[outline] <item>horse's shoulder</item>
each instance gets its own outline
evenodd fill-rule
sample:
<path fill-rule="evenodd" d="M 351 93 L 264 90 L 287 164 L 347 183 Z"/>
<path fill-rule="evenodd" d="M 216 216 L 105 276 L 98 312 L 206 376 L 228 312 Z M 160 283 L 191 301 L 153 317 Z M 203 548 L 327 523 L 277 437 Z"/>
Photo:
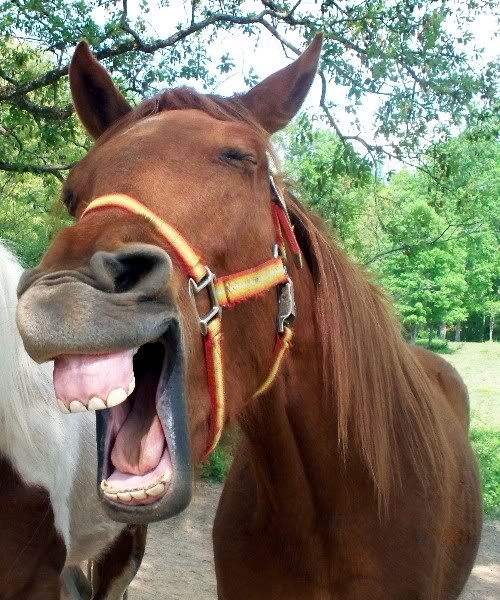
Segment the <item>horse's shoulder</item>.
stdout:
<path fill-rule="evenodd" d="M 433 384 L 438 386 L 444 395 L 464 427 L 468 429 L 469 419 L 469 397 L 467 388 L 465 383 L 461 376 L 452 364 L 441 356 L 423 348 L 416 346 L 410 346 L 411 350 Z"/>

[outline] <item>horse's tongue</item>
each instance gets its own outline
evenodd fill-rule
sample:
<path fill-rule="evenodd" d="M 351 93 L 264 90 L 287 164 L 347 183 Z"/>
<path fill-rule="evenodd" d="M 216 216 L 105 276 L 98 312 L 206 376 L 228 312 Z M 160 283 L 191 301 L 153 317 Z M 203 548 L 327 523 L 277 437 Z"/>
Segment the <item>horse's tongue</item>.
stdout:
<path fill-rule="evenodd" d="M 111 456 L 111 461 L 115 468 L 122 473 L 137 475 L 143 475 L 156 468 L 162 456 L 165 444 L 165 436 L 153 402 L 148 398 L 141 397 L 139 391 L 152 393 L 154 399 L 156 390 L 148 390 L 146 383 L 141 381 L 141 390 L 137 390 L 132 409 L 119 431 L 115 440 Z"/>

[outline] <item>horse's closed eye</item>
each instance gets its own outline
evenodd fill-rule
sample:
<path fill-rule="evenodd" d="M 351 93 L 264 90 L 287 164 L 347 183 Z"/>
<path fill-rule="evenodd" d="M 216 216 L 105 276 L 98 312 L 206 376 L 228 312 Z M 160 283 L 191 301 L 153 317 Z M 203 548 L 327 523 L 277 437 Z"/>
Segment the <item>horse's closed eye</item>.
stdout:
<path fill-rule="evenodd" d="M 254 155 L 248 152 L 241 149 L 235 148 L 227 148 L 222 151 L 220 155 L 220 159 L 227 163 L 248 162 L 252 164 L 257 164 L 257 161 Z"/>

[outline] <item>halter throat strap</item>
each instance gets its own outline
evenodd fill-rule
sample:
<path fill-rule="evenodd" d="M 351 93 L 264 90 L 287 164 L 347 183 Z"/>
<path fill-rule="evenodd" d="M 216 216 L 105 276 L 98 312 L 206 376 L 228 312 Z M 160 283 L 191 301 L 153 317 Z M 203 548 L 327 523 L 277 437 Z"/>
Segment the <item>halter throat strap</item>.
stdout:
<path fill-rule="evenodd" d="M 297 264 L 301 266 L 300 249 L 295 238 L 283 198 L 271 176 L 272 210 L 276 234 L 276 243 L 273 257 L 257 266 L 226 276 L 216 277 L 180 232 L 140 202 L 125 194 L 112 194 L 99 197 L 90 203 L 81 216 L 81 219 L 97 211 L 115 209 L 144 218 L 161 238 L 163 242 L 175 255 L 189 279 L 189 292 L 195 302 L 198 294 L 207 293 L 211 307 L 204 316 L 199 314 L 199 322 L 204 341 L 205 359 L 211 406 L 210 430 L 206 458 L 214 450 L 220 439 L 225 421 L 225 395 L 222 332 L 222 308 L 231 308 L 241 302 L 254 299 L 276 287 L 279 291 L 278 301 L 277 338 L 271 367 L 268 376 L 252 397 L 261 396 L 271 387 L 289 350 L 293 333 L 290 326 L 295 316 L 295 304 L 293 294 L 293 285 L 288 275 L 285 263 L 286 257 L 285 238 Z"/>

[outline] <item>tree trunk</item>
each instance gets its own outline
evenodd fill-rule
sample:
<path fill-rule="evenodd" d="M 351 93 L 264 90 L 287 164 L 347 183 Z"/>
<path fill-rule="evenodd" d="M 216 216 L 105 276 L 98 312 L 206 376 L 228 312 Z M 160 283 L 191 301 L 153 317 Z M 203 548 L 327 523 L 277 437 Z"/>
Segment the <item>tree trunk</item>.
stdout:
<path fill-rule="evenodd" d="M 483 342 L 484 340 L 484 336 L 486 317 L 486 313 L 483 312 L 482 326 L 481 331 L 481 337 L 480 341 Z"/>
<path fill-rule="evenodd" d="M 447 328 L 447 327 L 446 323 L 440 323 L 439 328 L 439 338 L 442 340 L 446 340 Z"/>
<path fill-rule="evenodd" d="M 489 341 L 492 342 L 493 340 L 493 333 L 495 325 L 495 319 L 493 315 L 490 315 L 489 332 Z"/>
<path fill-rule="evenodd" d="M 455 327 L 455 342 L 460 342 L 461 340 L 461 323 L 457 323 Z"/>
<path fill-rule="evenodd" d="M 432 342 L 433 336 L 433 324 L 429 324 L 428 333 L 428 347 L 430 347 Z"/>
<path fill-rule="evenodd" d="M 410 343 L 414 345 L 416 344 L 417 337 L 418 333 L 418 327 L 415 325 L 410 328 Z"/>

